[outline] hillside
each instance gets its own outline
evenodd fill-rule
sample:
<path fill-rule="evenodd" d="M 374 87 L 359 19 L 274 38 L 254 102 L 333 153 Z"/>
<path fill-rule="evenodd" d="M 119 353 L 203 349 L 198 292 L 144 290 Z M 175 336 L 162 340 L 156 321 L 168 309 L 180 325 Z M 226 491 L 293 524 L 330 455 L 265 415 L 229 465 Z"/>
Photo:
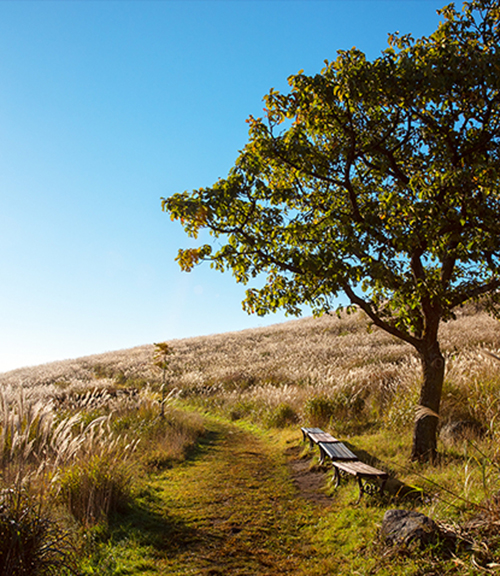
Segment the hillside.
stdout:
<path fill-rule="evenodd" d="M 162 390 L 162 371 L 154 365 L 153 344 L 0 374 L 0 488 L 10 488 L 0 492 L 0 565 L 11 544 L 5 534 L 16 525 L 15 540 L 25 523 L 18 510 L 31 510 L 29 531 L 41 521 L 42 550 L 57 550 L 47 561 L 59 565 L 62 557 L 84 574 L 215 574 L 319 576 L 325 574 L 471 574 L 500 567 L 498 533 L 500 474 L 499 427 L 500 399 L 500 362 L 487 352 L 500 356 L 499 322 L 471 306 L 442 328 L 441 340 L 447 366 L 440 425 L 440 461 L 435 465 L 408 462 L 421 372 L 413 349 L 378 330 L 371 330 L 362 314 L 300 319 L 270 327 L 168 342 L 173 351 L 166 375 L 166 390 Z M 300 425 L 320 426 L 341 438 L 361 459 L 390 473 L 389 489 L 383 499 L 366 496 L 358 505 L 356 483 L 348 481 L 335 490 L 330 484 L 331 468 L 319 465 L 317 455 L 301 442 Z M 395 506 L 423 511 L 456 536 L 458 544 L 453 552 L 440 546 L 425 551 L 388 549 L 377 534 L 384 511 Z M 72 541 L 71 546 L 59 550 L 60 543 Z M 59 544 L 47 549 L 46 539 Z M 163 417 L 160 412 L 161 399 L 165 397 Z"/>
<path fill-rule="evenodd" d="M 223 398 L 225 403 L 264 402 L 270 409 L 286 402 L 299 412 L 307 400 L 315 396 L 335 397 L 341 389 L 352 396 L 377 397 L 387 410 L 391 399 L 401 394 L 413 396 L 420 376 L 420 365 L 412 348 L 378 329 L 369 330 L 363 314 L 356 313 L 339 318 L 335 315 L 295 320 L 269 327 L 209 336 L 169 341 L 173 351 L 169 368 L 169 385 L 184 397 L 195 396 Z M 149 345 L 22 369 L 0 374 L 0 385 L 5 389 L 15 389 L 20 386 L 30 395 L 46 397 L 94 388 L 108 388 L 159 383 L 160 371 L 153 364 L 154 345 Z M 483 312 L 468 307 L 462 311 L 456 320 L 443 325 L 441 331 L 442 348 L 447 358 L 447 385 L 455 387 L 467 386 L 470 403 L 466 408 L 473 414 L 478 408 L 477 399 L 470 389 L 478 379 L 496 378 L 500 364 L 482 351 L 500 351 L 500 332 L 498 322 Z M 444 420 L 454 415 L 448 411 L 445 392 Z"/>

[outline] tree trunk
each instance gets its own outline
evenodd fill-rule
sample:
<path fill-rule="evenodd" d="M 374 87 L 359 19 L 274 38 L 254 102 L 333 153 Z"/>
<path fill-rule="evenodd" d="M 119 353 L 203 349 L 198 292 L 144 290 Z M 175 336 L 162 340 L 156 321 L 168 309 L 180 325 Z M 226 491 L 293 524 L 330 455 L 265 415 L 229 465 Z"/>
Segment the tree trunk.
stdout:
<path fill-rule="evenodd" d="M 419 350 L 423 371 L 423 380 L 419 402 L 421 409 L 417 413 L 417 419 L 415 423 L 412 452 L 411 456 L 412 460 L 425 461 L 435 461 L 437 453 L 437 431 L 439 410 L 444 377 L 445 362 L 437 341 L 433 341 L 430 345 L 424 346 Z M 425 413 L 426 408 L 433 412 Z"/>

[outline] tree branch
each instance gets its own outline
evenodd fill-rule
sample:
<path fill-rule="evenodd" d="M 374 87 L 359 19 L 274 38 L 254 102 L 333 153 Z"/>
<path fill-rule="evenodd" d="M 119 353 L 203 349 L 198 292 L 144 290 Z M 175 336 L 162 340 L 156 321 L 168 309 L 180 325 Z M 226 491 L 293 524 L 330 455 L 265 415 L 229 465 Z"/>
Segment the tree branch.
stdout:
<path fill-rule="evenodd" d="M 482 295 L 500 288 L 500 278 L 496 278 L 482 285 L 478 286 L 474 288 L 470 288 L 452 298 L 450 302 L 450 308 L 454 308 L 463 304 L 469 300 L 476 298 Z"/>
<path fill-rule="evenodd" d="M 418 351 L 422 341 L 399 329 L 387 322 L 381 319 L 374 311 L 369 303 L 357 296 L 349 284 L 346 281 L 342 286 L 342 288 L 352 303 L 358 305 L 368 316 L 373 322 L 377 326 L 392 335 L 414 346 Z"/>

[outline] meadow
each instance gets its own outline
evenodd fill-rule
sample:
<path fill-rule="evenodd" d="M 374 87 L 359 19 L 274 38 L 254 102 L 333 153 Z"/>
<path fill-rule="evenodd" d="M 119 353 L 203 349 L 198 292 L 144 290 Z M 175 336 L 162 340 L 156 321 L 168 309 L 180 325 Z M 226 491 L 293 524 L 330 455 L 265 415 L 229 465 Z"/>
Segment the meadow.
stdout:
<path fill-rule="evenodd" d="M 411 437 L 420 378 L 420 363 L 411 347 L 372 327 L 360 312 L 295 320 L 269 327 L 167 342 L 171 350 L 165 375 L 154 363 L 154 344 L 0 374 L 0 573 L 5 574 L 215 574 L 220 573 L 243 574 L 465 574 L 497 571 L 500 566 L 499 520 L 500 334 L 498 323 L 477 306 L 463 308 L 455 320 L 442 326 L 440 337 L 447 364 L 440 423 L 439 462 L 433 465 L 410 463 Z M 318 464 L 317 455 L 300 442 L 301 425 L 320 426 L 338 436 L 367 461 L 390 472 L 393 486 L 406 486 L 410 499 L 395 488 L 383 499 L 365 498 L 357 506 L 354 482 L 334 490 L 328 482 L 331 472 Z M 455 550 L 391 550 L 376 536 L 384 510 L 395 507 L 414 508 L 430 515 L 458 538 Z M 318 481 L 315 495 L 302 490 L 294 472 L 298 465 Z"/>

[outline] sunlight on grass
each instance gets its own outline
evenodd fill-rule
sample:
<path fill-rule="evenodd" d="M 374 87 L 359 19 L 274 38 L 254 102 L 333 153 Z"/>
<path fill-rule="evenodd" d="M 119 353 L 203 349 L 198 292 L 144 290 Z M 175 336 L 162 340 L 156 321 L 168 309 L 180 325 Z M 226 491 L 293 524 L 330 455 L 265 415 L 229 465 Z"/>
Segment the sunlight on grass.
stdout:
<path fill-rule="evenodd" d="M 293 574 L 305 576 L 332 574 L 469 574 L 475 563 L 488 571 L 500 558 L 497 530 L 500 517 L 500 423 L 500 362 L 487 353 L 500 351 L 499 324 L 480 311 L 465 308 L 456 321 L 443 325 L 441 339 L 448 360 L 440 422 L 439 461 L 434 465 L 409 462 L 420 375 L 419 361 L 408 347 L 377 330 L 369 332 L 363 315 L 303 319 L 276 326 L 216 336 L 174 341 L 169 357 L 168 378 L 153 364 L 153 346 L 149 346 L 0 374 L 0 489 L 17 489 L 38 505 L 48 522 L 73 542 L 84 574 Z M 300 425 L 320 426 L 342 440 L 362 460 L 390 473 L 387 494 L 382 498 L 365 496 L 359 504 L 356 481 L 343 481 L 337 490 L 327 483 L 332 473 L 318 464 L 317 453 L 301 443 Z M 437 550 L 396 553 L 379 540 L 379 527 L 386 509 L 397 507 L 419 510 L 463 536 L 465 543 L 454 558 Z M 317 490 L 329 497 L 327 506 L 302 495 L 288 464 L 292 453 L 306 471 L 324 474 L 324 485 Z"/>

